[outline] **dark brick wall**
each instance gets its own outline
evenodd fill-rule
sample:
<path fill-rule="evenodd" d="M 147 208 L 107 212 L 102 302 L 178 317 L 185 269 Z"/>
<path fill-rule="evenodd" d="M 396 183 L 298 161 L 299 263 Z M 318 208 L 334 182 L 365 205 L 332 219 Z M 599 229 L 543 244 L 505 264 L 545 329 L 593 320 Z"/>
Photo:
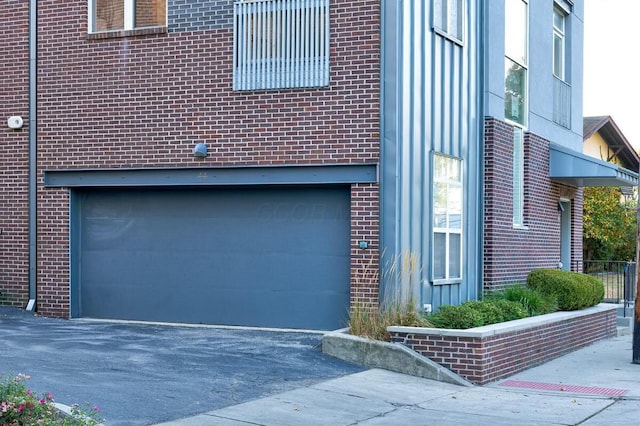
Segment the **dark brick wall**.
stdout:
<path fill-rule="evenodd" d="M 582 259 L 582 191 L 576 188 L 552 182 L 549 177 L 549 141 L 527 131 L 524 136 L 524 216 L 525 228 L 513 227 L 513 131 L 511 125 L 489 117 L 485 121 L 485 153 L 484 260 L 484 290 L 489 291 L 503 288 L 514 283 L 524 283 L 529 271 L 540 268 L 557 268 L 560 257 L 560 216 L 557 206 L 561 197 L 572 200 L 572 263 Z"/>
<path fill-rule="evenodd" d="M 225 28 L 232 28 L 233 24 L 233 0 L 168 0 L 168 28 L 169 32 L 199 31 L 211 30 Z"/>
<path fill-rule="evenodd" d="M 29 89 L 28 85 L 29 49 L 28 30 L 29 4 L 25 1 L 3 1 L 0 5 L 0 49 L 3 53 L 0 57 L 0 69 L 2 73 L 0 80 L 0 160 L 2 164 L 0 168 L 0 303 L 21 307 L 25 307 L 28 300 L 28 195 L 28 116 L 29 108 L 28 103 Z M 19 130 L 10 130 L 6 124 L 9 116 L 22 116 L 25 126 Z"/>
<path fill-rule="evenodd" d="M 380 12 L 378 0 L 336 0 L 331 2 L 331 84 L 327 88 L 244 92 L 232 92 L 232 29 L 224 19 L 231 2 L 169 1 L 169 32 L 125 37 L 87 37 L 86 0 L 64 1 L 43 0 L 39 2 L 40 11 L 39 130 L 39 182 L 44 170 L 84 168 L 126 168 L 374 163 L 378 161 L 379 141 L 379 63 Z M 67 189 L 45 188 L 40 184 L 38 192 L 39 223 L 38 228 L 38 310 L 44 314 L 67 316 L 69 307 L 69 198 Z M 352 248 L 355 271 L 359 257 L 378 252 L 378 185 L 354 185 L 352 189 Z M 377 282 L 365 286 L 353 285 L 352 297 L 377 303 Z M 210 155 L 203 160 L 192 157 L 192 148 L 198 142 L 207 142 Z M 359 240 L 368 240 L 372 249 L 364 253 L 357 248 Z M 12 273 L 9 279 L 13 282 L 18 277 Z"/>
<path fill-rule="evenodd" d="M 617 334 L 615 309 L 596 312 L 569 319 L 561 319 L 540 325 L 514 331 L 493 334 L 485 337 L 476 337 L 419 333 L 391 332 L 392 342 L 400 343 L 453 371 L 473 383 L 483 385 L 535 366 L 605 338 L 613 337 Z"/>

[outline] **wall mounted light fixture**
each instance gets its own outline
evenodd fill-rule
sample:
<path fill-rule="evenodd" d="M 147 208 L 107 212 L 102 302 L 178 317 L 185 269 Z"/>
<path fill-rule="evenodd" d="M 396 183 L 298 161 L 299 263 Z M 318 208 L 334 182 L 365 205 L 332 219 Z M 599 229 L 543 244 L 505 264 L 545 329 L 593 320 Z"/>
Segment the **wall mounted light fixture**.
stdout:
<path fill-rule="evenodd" d="M 22 117 L 18 116 L 12 116 L 8 118 L 7 123 L 8 127 L 11 129 L 18 129 L 22 128 L 23 124 L 23 120 Z"/>
<path fill-rule="evenodd" d="M 194 157 L 198 157 L 202 158 L 207 157 L 207 145 L 204 143 L 197 143 L 193 149 L 193 153 Z"/>

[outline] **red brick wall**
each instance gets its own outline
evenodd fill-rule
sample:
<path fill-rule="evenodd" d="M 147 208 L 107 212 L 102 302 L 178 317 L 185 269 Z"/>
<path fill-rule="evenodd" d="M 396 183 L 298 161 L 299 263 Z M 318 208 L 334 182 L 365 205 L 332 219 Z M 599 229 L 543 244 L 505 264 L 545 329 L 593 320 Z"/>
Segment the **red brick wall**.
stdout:
<path fill-rule="evenodd" d="M 0 3 L 0 52 L 0 69 L 2 73 L 0 80 L 0 270 L 0 303 L 21 307 L 25 307 L 28 300 L 28 173 L 28 155 L 29 151 L 28 136 L 28 98 L 29 94 L 28 77 L 29 57 L 28 29 L 29 9 L 28 2 L 9 1 Z M 21 116 L 24 121 L 24 128 L 17 130 L 10 130 L 6 124 L 9 116 Z"/>
<path fill-rule="evenodd" d="M 352 243 L 351 254 L 352 263 L 351 270 L 352 282 L 351 303 L 358 303 L 366 306 L 377 307 L 379 300 L 379 239 L 378 235 L 379 225 L 379 186 L 375 184 L 352 185 L 351 198 L 352 202 L 351 207 L 351 239 Z M 359 245 L 360 241 L 367 243 L 367 249 L 362 249 Z"/>
<path fill-rule="evenodd" d="M 484 260 L 484 290 L 489 291 L 502 288 L 513 283 L 524 283 L 530 270 L 541 268 L 557 268 L 560 257 L 560 216 L 557 205 L 561 197 L 572 199 L 572 263 L 582 259 L 582 191 L 576 188 L 552 182 L 549 177 L 549 141 L 527 131 L 524 137 L 524 218 L 525 228 L 513 227 L 513 131 L 511 125 L 489 117 L 485 122 L 485 153 Z"/>
<path fill-rule="evenodd" d="M 402 344 L 453 371 L 473 383 L 483 385 L 514 374 L 545 362 L 602 339 L 616 336 L 616 309 L 609 309 L 574 318 L 556 321 L 515 331 L 494 334 L 484 337 L 475 337 L 421 333 L 391 332 L 392 341 Z"/>
<path fill-rule="evenodd" d="M 374 163 L 378 161 L 379 141 L 379 68 L 380 6 L 377 0 L 335 0 L 331 2 L 331 86 L 324 88 L 243 92 L 232 92 L 232 28 L 192 32 L 177 32 L 118 38 L 87 38 L 86 0 L 64 1 L 40 0 L 39 157 L 40 182 L 43 170 L 85 168 L 184 167 L 297 164 Z M 69 283 L 68 192 L 64 189 L 52 189 L 39 186 L 38 269 L 39 312 L 63 316 L 69 315 Z M 368 239 L 373 249 L 368 253 L 377 253 L 378 200 L 377 185 L 357 185 L 352 188 L 352 250 L 355 266 L 363 254 L 356 248 L 360 239 Z M 377 283 L 362 287 L 354 285 L 352 298 L 376 302 Z M 204 159 L 195 159 L 191 152 L 196 142 L 207 142 L 210 155 Z"/>

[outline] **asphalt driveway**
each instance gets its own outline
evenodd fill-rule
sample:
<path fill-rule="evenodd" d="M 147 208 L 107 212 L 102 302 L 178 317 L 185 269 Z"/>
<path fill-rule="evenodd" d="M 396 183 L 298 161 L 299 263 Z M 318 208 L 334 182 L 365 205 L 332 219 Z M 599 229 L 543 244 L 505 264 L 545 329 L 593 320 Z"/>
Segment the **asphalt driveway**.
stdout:
<path fill-rule="evenodd" d="M 272 331 L 202 328 L 79 321 L 38 317 L 20 310 L 0 306 L 0 375 L 23 373 L 31 376 L 28 386 L 38 393 L 52 392 L 56 401 L 67 405 L 86 402 L 99 406 L 108 425 L 146 425 L 177 419 L 278 393 L 364 370 L 360 367 L 324 355 L 320 349 L 322 334 Z"/>

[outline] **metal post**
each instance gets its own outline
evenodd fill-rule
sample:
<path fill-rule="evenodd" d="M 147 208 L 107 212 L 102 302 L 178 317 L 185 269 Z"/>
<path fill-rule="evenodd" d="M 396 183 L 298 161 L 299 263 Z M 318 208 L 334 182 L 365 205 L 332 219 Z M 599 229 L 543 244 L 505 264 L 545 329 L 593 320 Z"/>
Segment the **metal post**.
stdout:
<path fill-rule="evenodd" d="M 636 364 L 640 364 L 640 273 L 638 273 L 636 283 L 635 308 L 633 330 L 633 340 L 632 363 Z M 640 257 L 639 259 L 640 251 L 640 195 L 638 198 L 638 207 L 636 210 L 637 221 L 636 242 L 636 265 L 639 265 Z"/>

